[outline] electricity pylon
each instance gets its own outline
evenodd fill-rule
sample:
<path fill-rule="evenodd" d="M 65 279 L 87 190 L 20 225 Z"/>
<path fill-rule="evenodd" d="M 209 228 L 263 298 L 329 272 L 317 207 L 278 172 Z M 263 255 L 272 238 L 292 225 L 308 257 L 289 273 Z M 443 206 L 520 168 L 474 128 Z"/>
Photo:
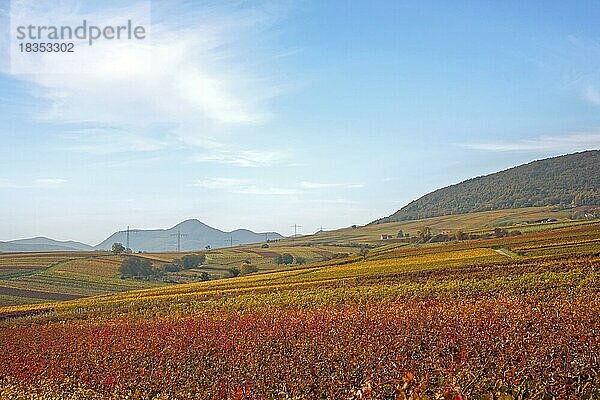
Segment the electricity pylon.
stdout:
<path fill-rule="evenodd" d="M 169 236 L 176 236 L 177 238 L 177 252 L 180 253 L 181 251 L 181 237 L 185 237 L 189 235 L 185 234 L 182 234 L 179 230 L 178 229 L 176 234 L 172 234 Z"/>

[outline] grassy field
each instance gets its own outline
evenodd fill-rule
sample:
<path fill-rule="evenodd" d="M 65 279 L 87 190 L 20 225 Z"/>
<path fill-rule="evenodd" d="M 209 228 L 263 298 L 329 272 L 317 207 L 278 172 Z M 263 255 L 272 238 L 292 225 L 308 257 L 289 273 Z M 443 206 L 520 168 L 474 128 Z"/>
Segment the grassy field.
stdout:
<path fill-rule="evenodd" d="M 600 275 L 600 222 L 570 224 L 563 221 L 517 236 L 425 245 L 398 246 L 390 243 L 361 254 L 346 247 L 347 256 L 320 261 L 321 253 L 338 247 L 308 246 L 299 240 L 275 243 L 266 250 L 259 245 L 209 251 L 209 266 L 227 266 L 260 249 L 276 252 L 302 249 L 304 256 L 315 258 L 310 264 L 279 268 L 271 264 L 273 254 L 256 256 L 262 272 L 242 277 L 132 291 L 52 303 L 19 305 L 0 308 L 0 398 L 46 398 L 233 399 L 237 398 L 330 399 L 524 399 L 594 399 L 600 397 Z M 100 264 L 84 258 L 53 267 L 53 273 L 78 274 L 83 268 L 95 276 L 106 272 Z M 146 255 L 167 262 L 174 254 Z"/>

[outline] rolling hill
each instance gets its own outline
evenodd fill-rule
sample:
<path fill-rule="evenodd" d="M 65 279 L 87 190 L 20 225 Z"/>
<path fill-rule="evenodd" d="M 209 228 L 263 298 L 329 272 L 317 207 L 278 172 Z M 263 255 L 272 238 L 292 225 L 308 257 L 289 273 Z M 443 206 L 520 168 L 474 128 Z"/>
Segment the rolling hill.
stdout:
<path fill-rule="evenodd" d="M 130 231 L 130 246 L 133 251 L 141 251 L 154 252 L 173 251 L 177 249 L 177 233 L 181 232 L 181 251 L 190 251 L 203 249 L 207 246 L 214 248 L 224 247 L 231 243 L 235 245 L 262 242 L 267 238 L 271 240 L 284 237 L 275 232 L 269 232 L 257 233 L 246 229 L 242 229 L 226 232 L 209 226 L 196 219 L 191 219 L 180 223 L 168 229 L 142 230 L 136 230 Z M 114 242 L 126 244 L 126 231 L 120 231 L 113 234 L 94 248 L 98 250 L 109 250 Z"/>
<path fill-rule="evenodd" d="M 92 246 L 82 243 L 74 241 L 59 241 L 43 237 L 34 237 L 36 238 L 22 239 L 3 242 L 0 242 L 0 252 L 33 252 L 78 251 L 88 251 L 93 250 Z"/>
<path fill-rule="evenodd" d="M 374 223 L 380 223 L 421 219 L 445 215 L 462 214 L 480 211 L 554 205 L 574 206 L 587 205 L 600 205 L 600 150 L 593 150 L 540 160 L 488 175 L 470 179 L 460 183 L 436 190 L 413 201 L 390 216 L 374 221 Z"/>
<path fill-rule="evenodd" d="M 177 232 L 181 232 L 181 251 L 191 251 L 205 249 L 207 245 L 213 248 L 220 248 L 232 245 L 248 244 L 283 238 L 279 233 L 273 232 L 258 233 L 245 229 L 238 229 L 230 232 L 226 232 L 209 226 L 196 219 L 189 219 L 168 229 L 140 230 L 130 230 L 130 246 L 133 251 L 164 252 L 177 250 Z M 126 245 L 126 231 L 119 231 L 114 233 L 98 245 L 94 246 L 74 241 L 59 241 L 43 237 L 39 237 L 0 242 L 0 252 L 54 252 L 77 251 L 110 250 L 113 244 L 117 242 Z"/>

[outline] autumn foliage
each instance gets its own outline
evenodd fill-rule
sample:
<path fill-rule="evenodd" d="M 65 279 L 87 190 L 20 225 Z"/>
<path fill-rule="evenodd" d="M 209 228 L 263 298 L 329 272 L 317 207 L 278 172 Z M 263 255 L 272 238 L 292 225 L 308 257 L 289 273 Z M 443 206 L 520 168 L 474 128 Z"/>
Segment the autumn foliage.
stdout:
<path fill-rule="evenodd" d="M 268 275 L 253 274 L 243 277 L 87 299 L 43 308 L 18 309 L 0 315 L 0 398 L 91 399 L 433 399 L 455 400 L 478 399 L 600 399 L 600 254 L 588 246 L 598 246 L 587 229 L 583 248 L 573 239 L 541 236 L 537 245 L 518 239 L 511 251 L 536 251 L 535 256 L 512 258 L 489 248 L 435 249 L 401 255 L 396 253 L 378 259 L 289 269 Z M 555 249 L 572 248 L 570 255 Z M 542 248 L 548 255 L 538 255 Z"/>

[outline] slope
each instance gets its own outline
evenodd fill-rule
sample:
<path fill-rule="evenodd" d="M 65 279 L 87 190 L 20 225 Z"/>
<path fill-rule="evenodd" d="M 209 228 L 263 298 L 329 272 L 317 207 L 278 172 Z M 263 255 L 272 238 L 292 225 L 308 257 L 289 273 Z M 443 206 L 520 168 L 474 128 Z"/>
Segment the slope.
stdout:
<path fill-rule="evenodd" d="M 540 160 L 488 175 L 475 178 L 431 192 L 412 202 L 390 216 L 374 221 L 376 223 L 422 219 L 436 216 L 468 213 L 481 211 L 552 205 L 574 206 L 585 205 L 600 205 L 600 150 L 594 150 Z"/>

